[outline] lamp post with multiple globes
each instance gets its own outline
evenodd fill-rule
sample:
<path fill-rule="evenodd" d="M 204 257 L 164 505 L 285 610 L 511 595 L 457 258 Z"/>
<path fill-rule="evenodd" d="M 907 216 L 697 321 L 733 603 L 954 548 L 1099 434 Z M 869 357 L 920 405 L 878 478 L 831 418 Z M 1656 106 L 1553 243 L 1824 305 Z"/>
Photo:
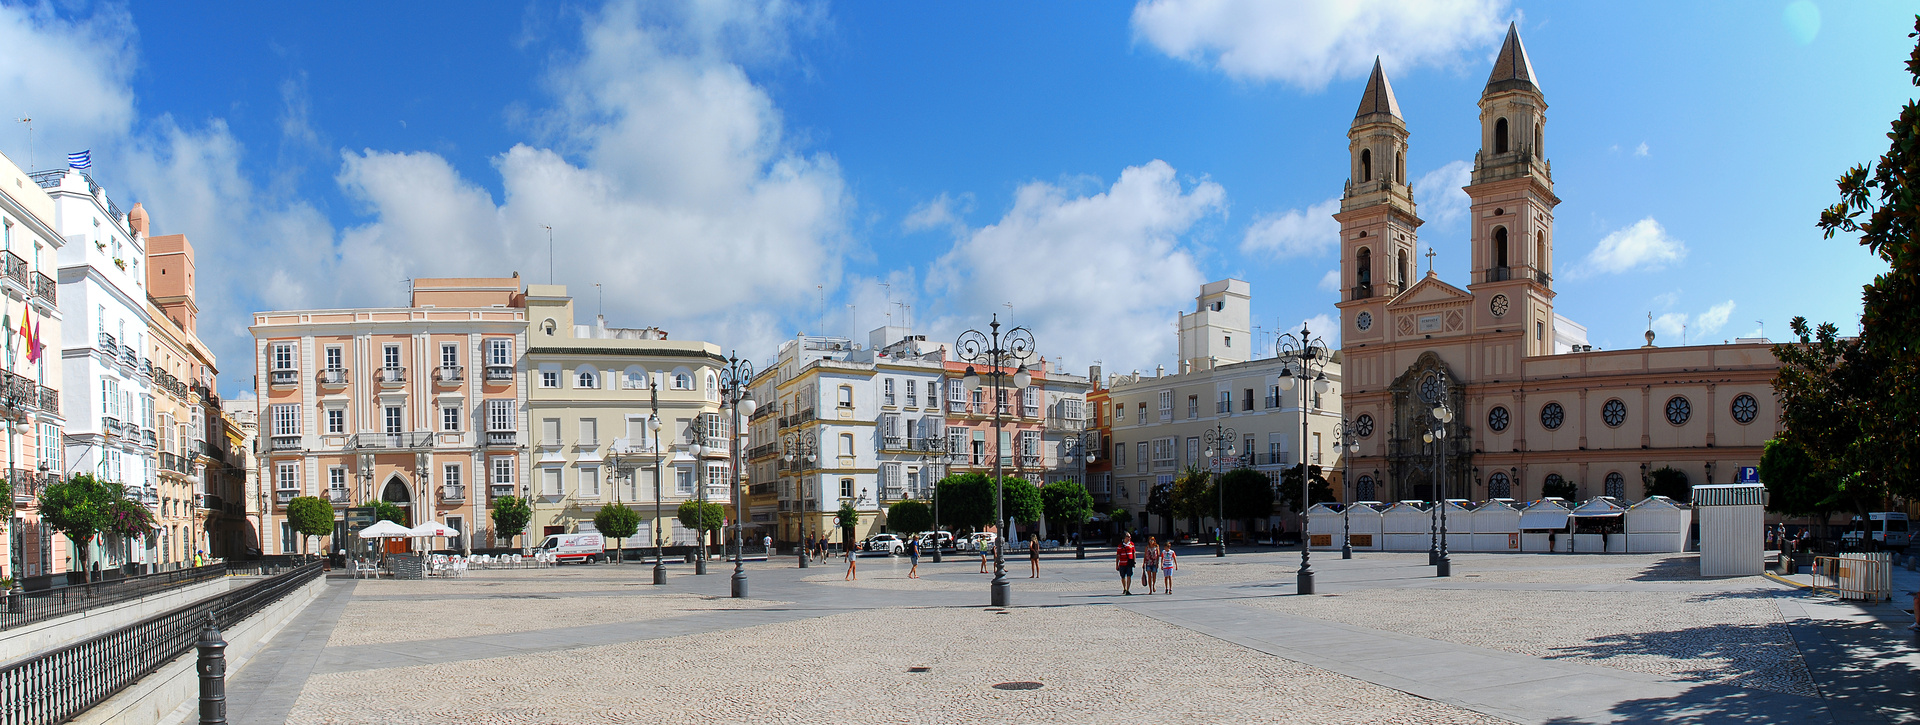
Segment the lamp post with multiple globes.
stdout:
<path fill-rule="evenodd" d="M 1310 471 L 1306 446 L 1309 435 L 1309 409 L 1313 394 L 1324 393 L 1331 387 L 1323 371 L 1331 358 L 1331 352 L 1323 339 L 1312 336 L 1304 322 L 1300 334 L 1284 333 L 1276 341 L 1276 353 L 1278 357 L 1292 359 L 1279 375 L 1278 384 L 1283 392 L 1292 390 L 1298 382 L 1300 389 L 1300 413 L 1302 433 L 1300 441 L 1301 457 L 1301 565 L 1297 574 L 1296 593 L 1303 594 L 1314 594 L 1314 574 L 1310 565 L 1309 536 L 1307 532 L 1307 510 L 1310 504 Z"/>
<path fill-rule="evenodd" d="M 995 439 L 994 466 L 996 528 L 1005 525 L 1003 464 L 1007 453 L 1001 450 L 1004 420 L 1000 397 L 1010 376 L 1013 390 L 1025 389 L 1032 381 L 1024 363 L 1034 353 L 1034 340 L 1031 332 L 1023 327 L 1014 327 L 1002 334 L 996 314 L 991 320 L 989 334 L 970 329 L 957 338 L 956 357 L 963 362 L 984 364 L 987 368 L 986 375 L 992 378 Z M 994 539 L 994 575 L 990 585 L 990 606 L 1007 607 L 1010 600 L 1010 586 L 1005 577 L 1004 561 L 1005 531 Z M 982 374 L 970 364 L 962 381 L 969 395 L 980 387 Z M 1018 364 L 1018 369 L 1010 375 L 1004 370 L 1008 364 Z"/>
<path fill-rule="evenodd" d="M 1218 476 L 1218 466 L 1215 458 L 1217 454 L 1221 456 L 1234 456 L 1234 442 L 1238 433 L 1232 428 L 1217 425 L 1211 429 L 1203 431 L 1204 454 L 1208 461 L 1208 471 L 1215 475 L 1214 484 L 1217 496 L 1216 539 L 1216 557 L 1226 556 L 1225 545 L 1224 487 Z"/>
<path fill-rule="evenodd" d="M 792 469 L 803 469 L 809 467 L 817 461 L 817 439 L 812 431 L 788 434 L 783 441 L 783 459 Z M 801 544 L 798 559 L 798 568 L 809 568 L 809 545 L 811 541 L 807 524 L 807 506 L 809 499 L 806 493 L 806 480 L 796 475 L 800 488 L 801 519 L 800 530 Z"/>

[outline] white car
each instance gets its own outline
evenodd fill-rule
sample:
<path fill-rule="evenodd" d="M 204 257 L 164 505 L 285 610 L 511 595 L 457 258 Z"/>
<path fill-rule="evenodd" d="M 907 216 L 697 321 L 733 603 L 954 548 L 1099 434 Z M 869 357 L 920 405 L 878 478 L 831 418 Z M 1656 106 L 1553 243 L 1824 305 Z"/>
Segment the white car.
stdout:
<path fill-rule="evenodd" d="M 894 534 L 875 534 L 862 543 L 862 549 L 871 552 L 884 552 L 891 555 L 897 555 L 905 552 L 905 542 Z"/>
<path fill-rule="evenodd" d="M 967 536 L 960 545 L 961 548 L 973 550 L 984 550 L 991 549 L 996 538 L 995 534 L 987 532 L 977 532 Z"/>

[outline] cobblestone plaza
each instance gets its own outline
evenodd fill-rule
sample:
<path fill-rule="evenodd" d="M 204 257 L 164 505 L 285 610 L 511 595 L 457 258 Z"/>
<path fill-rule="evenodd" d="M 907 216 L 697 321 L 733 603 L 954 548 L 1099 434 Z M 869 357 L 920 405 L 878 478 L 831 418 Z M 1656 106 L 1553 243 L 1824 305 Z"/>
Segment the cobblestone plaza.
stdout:
<path fill-rule="evenodd" d="M 748 564 L 754 598 L 727 599 L 729 566 L 702 577 L 677 564 L 664 588 L 651 585 L 650 566 L 630 564 L 471 572 L 466 578 L 435 581 L 333 580 L 328 592 L 237 673 L 229 688 L 235 723 L 619 723 L 646 722 L 1188 722 L 1431 723 L 1828 720 L 1903 721 L 1912 709 L 1888 705 L 1885 677 L 1912 679 L 1916 655 L 1880 612 L 1813 598 L 1767 578 L 1699 579 L 1692 555 L 1455 555 L 1455 577 L 1437 580 L 1419 553 L 1316 556 L 1320 595 L 1300 598 L 1291 591 L 1298 553 L 1261 550 L 1216 559 L 1197 549 L 1183 558 L 1174 593 L 1121 595 L 1107 557 L 1049 554 L 1038 579 L 1027 579 L 1025 560 L 1010 561 L 1015 608 L 985 608 L 988 578 L 970 556 L 921 562 L 922 579 L 907 579 L 905 559 L 862 558 L 858 581 L 844 581 L 844 559 L 797 569 L 791 556 Z"/>

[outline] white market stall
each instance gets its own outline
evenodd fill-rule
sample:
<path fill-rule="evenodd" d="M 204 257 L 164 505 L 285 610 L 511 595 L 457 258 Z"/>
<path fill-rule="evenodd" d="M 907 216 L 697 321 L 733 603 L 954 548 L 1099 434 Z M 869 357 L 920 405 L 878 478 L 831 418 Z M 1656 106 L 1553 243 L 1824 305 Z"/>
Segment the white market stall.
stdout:
<path fill-rule="evenodd" d="M 1471 520 L 1471 545 L 1465 550 L 1481 552 L 1516 552 L 1520 550 L 1519 524 L 1522 512 L 1508 499 L 1495 499 L 1480 503 L 1469 516 Z"/>
<path fill-rule="evenodd" d="M 1747 576 L 1760 574 L 1763 568 L 1764 510 L 1768 494 L 1761 483 L 1693 486 L 1692 499 L 1700 514 L 1700 575 L 1705 576 Z"/>
<path fill-rule="evenodd" d="M 1627 508 L 1614 499 L 1603 496 L 1594 498 L 1574 508 L 1571 514 L 1573 552 L 1578 553 L 1624 553 L 1626 549 L 1625 532 L 1622 518 Z"/>
<path fill-rule="evenodd" d="M 1519 524 L 1522 552 L 1566 552 L 1571 550 L 1571 540 L 1568 535 L 1571 510 L 1564 500 L 1557 498 L 1544 498 L 1530 503 L 1521 509 Z"/>
<path fill-rule="evenodd" d="M 1685 550 L 1693 512 L 1692 507 L 1661 496 L 1651 496 L 1629 507 L 1624 516 L 1626 535 L 1626 552 L 1633 553 L 1681 552 Z"/>
<path fill-rule="evenodd" d="M 1383 551 L 1425 551 L 1431 548 L 1433 538 L 1430 509 L 1425 501 L 1400 501 L 1386 508 L 1381 514 Z"/>
<path fill-rule="evenodd" d="M 1336 502 L 1321 502 L 1310 507 L 1307 512 L 1309 541 L 1310 548 L 1319 550 L 1330 549 L 1337 550 L 1342 546 L 1343 518 L 1341 510 L 1343 505 Z"/>
<path fill-rule="evenodd" d="M 1378 551 L 1382 549 L 1382 509 L 1386 508 L 1386 504 L 1375 501 L 1363 501 L 1356 503 L 1345 512 L 1350 532 L 1349 536 L 1354 550 Z"/>
<path fill-rule="evenodd" d="M 1476 506 L 1470 501 L 1462 499 L 1449 499 L 1444 502 L 1443 514 L 1446 531 L 1446 546 L 1449 551 L 1476 551 L 1472 547 L 1472 525 L 1471 514 Z"/>

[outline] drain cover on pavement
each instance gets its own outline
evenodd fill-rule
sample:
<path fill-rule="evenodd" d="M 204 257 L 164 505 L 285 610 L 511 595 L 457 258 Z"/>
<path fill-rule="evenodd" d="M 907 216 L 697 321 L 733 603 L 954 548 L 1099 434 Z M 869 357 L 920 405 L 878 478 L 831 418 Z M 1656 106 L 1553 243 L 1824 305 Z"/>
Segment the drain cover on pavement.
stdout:
<path fill-rule="evenodd" d="M 921 673 L 930 672 L 931 668 L 924 666 L 913 666 L 908 668 L 908 672 L 913 673 Z"/>
<path fill-rule="evenodd" d="M 1021 681 L 1023 682 L 1005 682 L 992 685 L 993 689 L 1006 690 L 1029 690 L 1040 689 L 1044 685 L 1039 682 Z"/>

